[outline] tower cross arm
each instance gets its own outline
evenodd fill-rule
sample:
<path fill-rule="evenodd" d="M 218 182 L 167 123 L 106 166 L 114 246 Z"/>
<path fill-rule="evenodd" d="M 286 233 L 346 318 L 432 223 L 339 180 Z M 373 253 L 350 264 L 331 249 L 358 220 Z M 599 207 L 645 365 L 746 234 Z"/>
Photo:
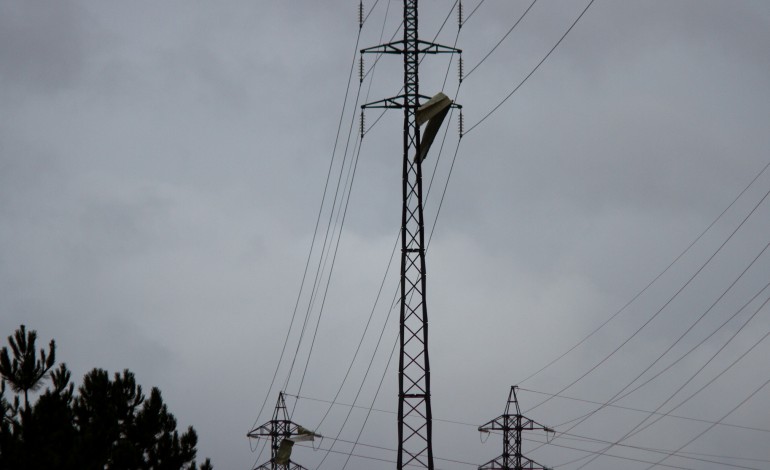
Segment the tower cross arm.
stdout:
<path fill-rule="evenodd" d="M 401 54 L 405 51 L 404 42 L 403 40 L 396 41 L 387 43 L 362 49 L 360 50 L 361 54 L 373 53 L 380 54 Z"/>
<path fill-rule="evenodd" d="M 401 54 L 407 51 L 404 40 L 396 41 L 361 49 L 362 54 L 374 53 L 375 54 Z M 429 54 L 452 53 L 461 54 L 463 50 L 423 40 L 416 40 L 417 50 L 415 52 Z"/>
<path fill-rule="evenodd" d="M 247 437 L 253 438 L 268 437 L 273 436 L 273 427 L 272 422 L 268 422 L 254 429 L 247 433 Z"/>
<path fill-rule="evenodd" d="M 502 455 L 478 467 L 479 470 L 506 470 L 511 468 L 510 465 L 505 465 L 505 456 Z M 533 460 L 523 457 L 522 458 L 521 466 L 515 468 L 523 470 L 554 470 L 541 464 L 540 464 Z"/>
<path fill-rule="evenodd" d="M 361 109 L 402 109 L 407 106 L 404 106 L 405 94 L 399 95 L 371 102 L 361 105 Z M 422 105 L 419 102 L 424 102 L 429 100 L 432 98 L 426 95 L 418 94 L 418 104 L 409 105 L 414 108 L 418 108 Z M 462 105 L 452 102 L 449 106 L 456 109 L 462 109 Z"/>
<path fill-rule="evenodd" d="M 254 468 L 253 470 L 273 470 L 277 468 L 284 468 L 287 470 L 309 470 L 305 467 L 291 460 L 289 460 L 288 464 L 283 465 L 274 463 L 271 459 L 271 461 L 266 462 L 259 466 Z"/>
<path fill-rule="evenodd" d="M 478 427 L 478 432 L 486 432 L 494 430 L 506 430 L 509 428 L 505 424 L 505 415 L 502 415 Z"/>
<path fill-rule="evenodd" d="M 303 435 L 306 435 L 310 432 L 293 421 L 287 420 L 278 420 L 268 422 L 254 429 L 247 434 L 247 437 L 254 438 L 279 436 L 288 437 Z"/>
<path fill-rule="evenodd" d="M 405 95 L 400 95 L 372 102 L 361 105 L 361 109 L 378 109 L 376 108 L 385 109 L 404 109 Z"/>
<path fill-rule="evenodd" d="M 546 432 L 551 432 L 551 433 L 555 432 L 553 428 L 550 427 L 537 422 L 527 417 L 521 416 L 522 424 L 521 428 L 524 430 L 543 430 Z"/>
<path fill-rule="evenodd" d="M 543 430 L 547 432 L 554 432 L 553 428 L 546 426 L 526 417 L 522 415 L 506 415 L 504 414 L 478 427 L 478 432 L 485 432 L 493 430 L 507 431 L 512 429 L 531 430 Z M 521 425 L 517 426 L 513 425 L 514 420 L 517 420 L 519 417 Z M 508 421 L 506 425 L 506 417 Z"/>
<path fill-rule="evenodd" d="M 461 54 L 462 50 L 460 49 L 435 43 L 430 42 L 422 40 L 418 40 L 418 52 L 421 53 L 437 54 L 440 53 L 456 53 Z"/>
<path fill-rule="evenodd" d="M 403 94 L 399 95 L 371 102 L 361 105 L 361 109 L 373 109 L 377 108 L 396 109 L 402 109 L 406 107 L 410 107 L 415 109 L 419 108 L 421 102 L 429 101 L 431 97 L 420 94 L 417 95 L 418 101 L 414 104 L 407 104 L 407 96 Z"/>
<path fill-rule="evenodd" d="M 522 457 L 522 464 L 521 469 L 524 470 L 553 470 L 535 461 L 525 457 Z"/>

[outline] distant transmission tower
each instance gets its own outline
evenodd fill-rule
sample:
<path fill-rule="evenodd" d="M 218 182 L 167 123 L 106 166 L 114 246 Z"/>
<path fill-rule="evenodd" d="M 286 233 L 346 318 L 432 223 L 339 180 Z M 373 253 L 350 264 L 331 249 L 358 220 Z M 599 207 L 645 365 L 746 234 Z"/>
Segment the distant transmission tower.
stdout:
<path fill-rule="evenodd" d="M 479 470 L 496 470 L 501 469 L 506 470 L 511 469 L 520 470 L 524 469 L 531 470 L 549 470 L 536 462 L 523 456 L 521 452 L 522 431 L 529 430 L 543 430 L 547 432 L 555 432 L 550 428 L 536 422 L 522 415 L 519 406 L 516 394 L 517 386 L 512 386 L 509 395 L 504 414 L 477 428 L 480 432 L 503 431 L 503 454 L 479 467 Z"/>
<path fill-rule="evenodd" d="M 433 469 L 431 396 L 427 322 L 425 244 L 423 206 L 422 162 L 437 130 L 450 107 L 457 107 L 443 93 L 432 98 L 419 94 L 419 63 L 421 54 L 460 53 L 460 50 L 420 40 L 418 34 L 418 0 L 404 0 L 403 17 L 403 39 L 361 50 L 361 54 L 401 54 L 403 58 L 403 94 L 363 105 L 362 109 L 373 108 L 389 108 L 404 109 L 403 137 L 402 219 L 401 242 L 400 339 L 397 469 L 408 466 Z M 421 140 L 420 125 L 427 122 L 425 136 Z"/>
<path fill-rule="evenodd" d="M 281 391 L 271 420 L 249 432 L 247 436 L 251 438 L 270 438 L 271 452 L 270 460 L 258 466 L 253 470 L 308 470 L 291 460 L 291 451 L 295 442 L 312 440 L 316 435 L 295 423 L 289 419 L 283 392 Z"/>

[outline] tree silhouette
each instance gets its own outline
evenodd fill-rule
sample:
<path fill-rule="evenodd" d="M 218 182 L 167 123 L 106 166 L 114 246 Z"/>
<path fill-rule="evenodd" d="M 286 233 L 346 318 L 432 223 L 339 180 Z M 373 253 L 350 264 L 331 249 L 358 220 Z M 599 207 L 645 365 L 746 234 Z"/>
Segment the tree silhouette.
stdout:
<path fill-rule="evenodd" d="M 13 405 L 6 400 L 5 393 L 6 390 L 5 379 L 0 382 L 0 468 L 9 468 L 3 464 L 4 449 L 9 449 L 14 448 L 16 438 L 14 437 L 13 427 L 18 410 L 18 397 L 15 398 L 15 404 Z"/>
<path fill-rule="evenodd" d="M 50 341 L 48 355 L 43 348 L 40 352 L 40 360 L 36 359 L 35 346 L 37 335 L 36 330 L 26 331 L 25 325 L 21 325 L 14 335 L 7 337 L 13 353 L 13 359 L 11 360 L 7 348 L 3 347 L 0 353 L 0 374 L 9 384 L 14 392 L 23 392 L 25 403 L 25 411 L 29 411 L 29 403 L 28 394 L 30 390 L 35 391 L 39 389 L 46 374 L 53 367 L 55 360 L 55 340 Z"/>
<path fill-rule="evenodd" d="M 148 399 L 130 370 L 110 376 L 106 370 L 96 368 L 86 374 L 76 394 L 70 371 L 64 363 L 53 369 L 53 340 L 48 356 L 41 350 L 41 359 L 30 372 L 24 372 L 31 349 L 33 358 L 36 333 L 21 326 L 9 340 L 15 357 L 12 362 L 5 347 L 0 354 L 2 381 L 0 395 L 0 468 L 27 469 L 48 468 L 80 470 L 198 470 L 195 460 L 196 456 L 197 434 L 191 426 L 180 435 L 175 417 L 169 412 L 158 388 L 152 388 Z M 29 404 L 27 391 L 39 389 L 50 376 L 50 383 L 34 405 Z M 12 403 L 5 398 L 6 380 L 16 394 Z M 25 394 L 25 409 L 20 410 L 18 393 Z M 211 463 L 207 458 L 199 470 L 212 470 Z M 35 382 L 28 377 L 38 377 Z"/>

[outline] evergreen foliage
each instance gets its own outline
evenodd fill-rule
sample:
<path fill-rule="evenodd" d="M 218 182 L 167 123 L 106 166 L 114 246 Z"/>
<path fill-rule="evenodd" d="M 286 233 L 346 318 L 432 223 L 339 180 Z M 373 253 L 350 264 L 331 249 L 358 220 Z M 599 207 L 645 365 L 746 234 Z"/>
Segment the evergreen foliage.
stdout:
<path fill-rule="evenodd" d="M 0 353 L 0 469 L 125 470 L 212 470 L 209 458 L 199 467 L 195 463 L 197 435 L 192 426 L 180 435 L 175 418 L 163 401 L 160 390 L 154 387 L 147 398 L 132 372 L 126 370 L 111 377 L 107 371 L 96 368 L 86 374 L 76 394 L 70 371 L 64 363 L 53 369 L 55 361 L 55 342 L 51 340 L 48 353 L 41 349 L 39 360 L 35 353 L 36 331 L 27 331 L 23 324 L 8 340 L 11 350 L 4 346 Z M 29 403 L 29 392 L 39 391 L 45 385 L 45 389 L 34 404 Z M 24 395 L 24 407 L 20 403 L 20 395 Z"/>
<path fill-rule="evenodd" d="M 27 332 L 24 324 L 13 335 L 8 337 L 9 344 L 13 352 L 13 359 L 11 360 L 7 349 L 5 346 L 0 353 L 0 374 L 10 385 L 14 392 L 23 392 L 25 400 L 25 409 L 29 409 L 28 392 L 38 390 L 42 384 L 42 380 L 55 362 L 55 342 L 51 339 L 48 355 L 43 348 L 40 352 L 40 360 L 35 359 L 35 346 L 37 334 L 34 330 Z"/>

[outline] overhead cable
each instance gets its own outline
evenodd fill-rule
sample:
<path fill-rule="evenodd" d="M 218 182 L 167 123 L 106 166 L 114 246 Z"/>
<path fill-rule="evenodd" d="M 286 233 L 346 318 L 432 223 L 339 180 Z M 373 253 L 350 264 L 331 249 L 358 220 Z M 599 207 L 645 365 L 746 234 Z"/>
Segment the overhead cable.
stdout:
<path fill-rule="evenodd" d="M 648 470 L 658 465 L 662 465 L 662 462 L 669 458 L 675 453 L 677 453 L 701 437 L 715 427 L 717 423 L 721 422 L 752 398 L 766 386 L 770 383 L 770 379 L 769 379 L 756 389 L 743 400 L 720 418 L 716 423 L 711 425 L 681 446 L 673 452 L 662 458 L 644 470 Z"/>
<path fill-rule="evenodd" d="M 690 251 L 693 247 L 729 210 L 770 166 L 770 162 L 768 162 L 718 216 L 670 263 L 642 289 L 638 292 L 625 304 L 617 311 L 586 336 L 560 355 L 542 367 L 519 382 L 520 384 L 528 381 L 542 372 L 563 358 L 585 342 L 624 311 L 643 294 L 686 254 Z"/>
<path fill-rule="evenodd" d="M 583 10 L 566 31 L 544 57 L 512 91 L 499 103 L 464 133 L 467 134 L 474 130 L 478 126 L 493 114 L 532 76 L 562 42 L 595 1 L 591 0 L 589 2 Z"/>
<path fill-rule="evenodd" d="M 502 43 L 513 31 L 527 14 L 537 1 L 538 0 L 533 0 L 530 4 L 514 24 L 498 42 L 470 71 L 465 75 L 465 80 L 488 58 Z"/>
<path fill-rule="evenodd" d="M 307 274 L 316 240 L 318 229 L 326 198 L 329 183 L 337 148 L 344 115 L 355 65 L 355 61 L 358 51 L 361 34 L 361 29 L 359 28 L 356 39 L 353 57 L 350 68 L 337 130 L 323 192 L 308 255 L 290 322 L 278 361 L 264 400 L 253 424 L 252 428 L 256 426 L 266 405 L 273 387 L 285 353 L 293 326 L 306 279 Z"/>
<path fill-rule="evenodd" d="M 769 190 L 762 198 L 743 219 L 739 224 L 722 243 L 696 271 L 660 308 L 615 349 L 584 373 L 557 393 L 562 393 L 573 386 L 599 367 L 622 348 L 635 337 L 667 307 L 703 270 L 716 256 L 741 228 L 770 194 Z M 531 408 L 530 411 L 537 408 L 552 399 L 548 398 Z"/>

